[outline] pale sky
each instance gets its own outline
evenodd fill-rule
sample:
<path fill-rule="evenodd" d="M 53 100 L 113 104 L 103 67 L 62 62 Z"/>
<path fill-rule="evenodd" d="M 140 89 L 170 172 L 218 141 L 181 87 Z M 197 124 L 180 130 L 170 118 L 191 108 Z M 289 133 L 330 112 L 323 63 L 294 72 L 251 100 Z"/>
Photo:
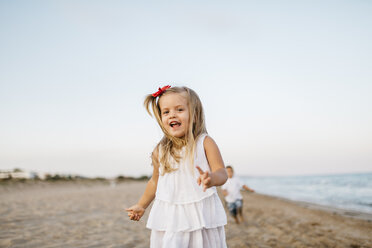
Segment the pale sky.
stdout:
<path fill-rule="evenodd" d="M 285 175 L 364 172 L 372 172 L 372 2 L 367 0 L 331 1 L 178 1 L 0 1 L 0 170 L 18 168 L 41 172 L 78 174 L 88 176 L 151 175 L 150 152 L 163 135 L 154 120 L 147 115 L 143 105 L 144 95 L 155 92 L 162 85 L 188 86 L 198 93 L 204 105 L 208 132 L 220 148 L 225 164 L 232 164 L 239 175 Z"/>

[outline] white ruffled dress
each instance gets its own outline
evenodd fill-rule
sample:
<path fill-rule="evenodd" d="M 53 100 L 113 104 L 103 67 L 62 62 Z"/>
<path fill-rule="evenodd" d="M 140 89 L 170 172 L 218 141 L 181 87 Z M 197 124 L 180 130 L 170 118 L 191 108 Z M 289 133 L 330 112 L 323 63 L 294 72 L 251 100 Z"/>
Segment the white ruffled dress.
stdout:
<path fill-rule="evenodd" d="M 226 215 L 222 204 L 219 198 L 215 187 L 208 188 L 204 193 L 202 186 L 197 185 L 197 177 L 200 175 L 196 168 L 196 164 L 204 171 L 211 171 L 204 150 L 204 140 L 207 135 L 205 134 L 198 138 L 195 151 L 194 164 L 191 171 L 191 165 L 183 159 L 177 164 L 174 160 L 172 165 L 179 169 L 172 172 L 162 175 L 160 170 L 159 175 L 155 200 L 148 218 L 147 226 L 151 231 L 150 248 L 222 248 L 227 247 L 225 237 L 224 227 L 227 223 Z"/>

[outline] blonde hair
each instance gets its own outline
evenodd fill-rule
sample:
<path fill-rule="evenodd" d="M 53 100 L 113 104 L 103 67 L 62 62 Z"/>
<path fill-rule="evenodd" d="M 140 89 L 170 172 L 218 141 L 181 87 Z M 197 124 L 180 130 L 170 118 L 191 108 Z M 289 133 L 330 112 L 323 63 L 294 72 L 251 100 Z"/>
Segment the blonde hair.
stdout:
<path fill-rule="evenodd" d="M 163 132 L 165 134 L 155 148 L 160 150 L 160 156 L 159 161 L 162 175 L 176 170 L 170 163 L 170 159 L 172 158 L 178 163 L 181 159 L 180 152 L 182 147 L 186 147 L 186 158 L 193 164 L 196 141 L 200 135 L 207 132 L 205 125 L 204 111 L 200 100 L 195 91 L 187 87 L 171 87 L 164 92 L 160 97 L 153 97 L 152 94 L 147 95 L 144 102 L 145 107 L 150 116 L 154 116 Z M 162 123 L 160 106 L 159 105 L 159 100 L 162 96 L 175 93 L 185 94 L 187 99 L 189 111 L 189 127 L 184 137 L 180 139 L 169 134 Z M 151 106 L 152 113 L 151 114 L 150 107 Z"/>

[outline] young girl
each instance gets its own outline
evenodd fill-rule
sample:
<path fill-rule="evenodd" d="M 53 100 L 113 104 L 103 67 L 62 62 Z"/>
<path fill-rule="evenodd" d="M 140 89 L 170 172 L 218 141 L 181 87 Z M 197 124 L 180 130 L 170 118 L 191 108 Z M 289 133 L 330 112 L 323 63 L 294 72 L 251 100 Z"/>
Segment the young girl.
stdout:
<path fill-rule="evenodd" d="M 161 140 L 152 153 L 153 174 L 146 187 L 145 191 L 137 204 L 127 209 L 128 215 L 131 220 L 138 221 L 143 215 L 146 209 L 155 198 L 155 200 L 148 218 L 147 228 L 151 229 L 150 247 L 175 248 L 197 247 L 212 248 L 226 247 L 224 227 L 227 223 L 226 215 L 221 202 L 217 194 L 216 187 L 224 184 L 228 178 L 222 158 L 215 141 L 207 135 L 202 105 L 198 96 L 193 90 L 186 87 L 175 87 L 165 86 L 155 93 L 147 96 L 144 103 L 147 110 L 151 116 L 150 105 L 153 113 L 164 134 Z"/>

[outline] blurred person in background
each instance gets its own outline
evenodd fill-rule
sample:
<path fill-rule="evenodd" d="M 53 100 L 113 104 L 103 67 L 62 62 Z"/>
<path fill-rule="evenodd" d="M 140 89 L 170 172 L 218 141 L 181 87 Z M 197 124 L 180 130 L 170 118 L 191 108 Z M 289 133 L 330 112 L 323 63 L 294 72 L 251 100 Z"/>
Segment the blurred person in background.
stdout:
<path fill-rule="evenodd" d="M 250 192 L 254 192 L 255 191 L 242 183 L 238 177 L 234 176 L 234 171 L 231 165 L 227 166 L 226 165 L 227 175 L 228 173 L 228 178 L 226 182 L 221 188 L 227 204 L 228 209 L 231 215 L 234 218 L 236 223 L 238 224 L 241 222 L 245 223 L 244 222 L 243 211 L 242 212 L 243 204 L 243 198 L 240 192 L 241 189 L 245 189 L 245 190 Z M 240 222 L 239 220 L 240 217 Z"/>

